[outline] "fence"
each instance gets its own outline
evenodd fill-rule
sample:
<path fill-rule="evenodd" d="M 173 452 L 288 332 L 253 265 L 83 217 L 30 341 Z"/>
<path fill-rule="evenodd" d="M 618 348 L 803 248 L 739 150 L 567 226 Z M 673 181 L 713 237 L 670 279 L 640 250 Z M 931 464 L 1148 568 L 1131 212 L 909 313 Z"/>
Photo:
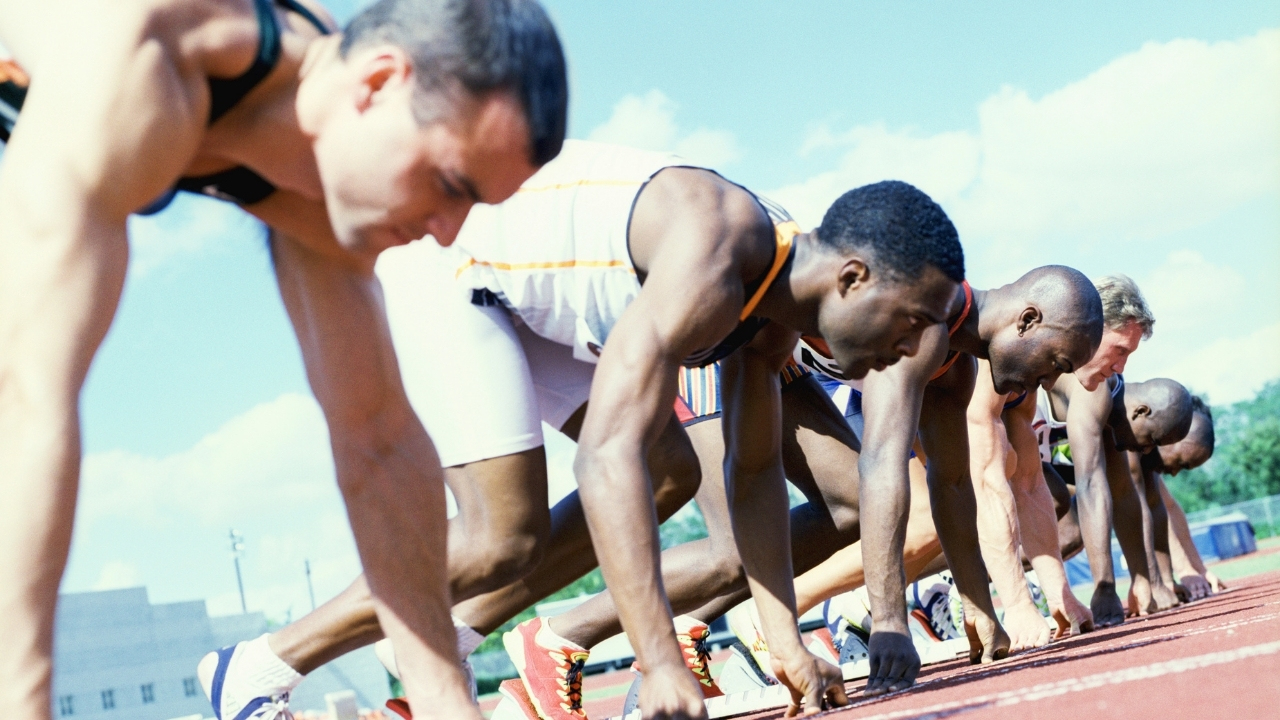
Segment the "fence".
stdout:
<path fill-rule="evenodd" d="M 1253 526 L 1258 538 L 1280 535 L 1280 495 L 1272 496 L 1194 512 L 1186 514 L 1189 524 L 1209 520 L 1236 512 L 1244 514 Z"/>

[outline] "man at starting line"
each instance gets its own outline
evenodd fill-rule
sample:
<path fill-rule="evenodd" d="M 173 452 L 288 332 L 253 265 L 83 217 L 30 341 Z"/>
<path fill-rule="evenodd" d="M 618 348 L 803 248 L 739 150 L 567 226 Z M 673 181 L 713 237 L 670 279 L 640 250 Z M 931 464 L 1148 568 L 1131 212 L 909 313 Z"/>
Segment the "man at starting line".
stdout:
<path fill-rule="evenodd" d="M 79 396 L 87 371 L 116 311 L 128 267 L 127 218 L 131 213 L 158 210 L 182 189 L 235 202 L 267 224 L 279 287 L 298 337 L 310 383 L 328 422 L 337 474 L 381 625 L 398 641 L 408 695 L 429 717 L 479 719 L 455 656 L 445 579 L 445 493 L 432 444 L 405 399 L 373 269 L 378 253 L 430 233 L 441 243 L 450 243 L 473 203 L 503 201 L 560 149 L 566 127 L 567 85 L 560 44 L 545 12 L 534 0 L 383 0 L 362 11 L 342 33 L 312 0 L 152 0 L 134 3 L 0 0 L 0 41 L 12 55 L 0 69 L 0 136 L 7 139 L 0 182 L 0 496 L 0 718 L 49 718 L 54 610 L 71 537 L 80 466 Z"/>

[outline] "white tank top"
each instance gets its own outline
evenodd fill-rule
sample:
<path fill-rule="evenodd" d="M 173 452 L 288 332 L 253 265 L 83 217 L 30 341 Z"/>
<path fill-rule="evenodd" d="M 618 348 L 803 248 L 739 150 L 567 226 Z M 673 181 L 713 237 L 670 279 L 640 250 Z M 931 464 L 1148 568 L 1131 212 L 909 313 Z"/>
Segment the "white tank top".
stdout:
<path fill-rule="evenodd" d="M 1068 465 L 1072 464 L 1070 457 L 1059 453 L 1055 458 L 1055 450 L 1068 446 L 1065 419 L 1060 420 L 1055 416 L 1048 392 L 1041 388 L 1037 392 L 1037 406 L 1033 429 L 1039 445 L 1042 462 Z M 1119 395 L 1124 385 L 1123 375 L 1117 374 L 1110 393 L 1113 400 Z"/>

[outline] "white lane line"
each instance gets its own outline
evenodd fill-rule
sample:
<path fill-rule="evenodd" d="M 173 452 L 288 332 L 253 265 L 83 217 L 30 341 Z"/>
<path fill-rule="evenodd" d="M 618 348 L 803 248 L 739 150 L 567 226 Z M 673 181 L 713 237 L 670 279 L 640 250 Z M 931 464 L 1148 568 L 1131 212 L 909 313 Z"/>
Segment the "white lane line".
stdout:
<path fill-rule="evenodd" d="M 1004 707 L 1030 701 L 1139 680 L 1144 680 L 1280 653 L 1280 641 L 1223 651 L 1095 674 L 1079 678 L 1074 678 L 934 705 L 924 708 L 907 709 L 860 718 L 859 720 L 893 720 L 899 718 L 912 718 L 923 720 L 989 707 Z"/>

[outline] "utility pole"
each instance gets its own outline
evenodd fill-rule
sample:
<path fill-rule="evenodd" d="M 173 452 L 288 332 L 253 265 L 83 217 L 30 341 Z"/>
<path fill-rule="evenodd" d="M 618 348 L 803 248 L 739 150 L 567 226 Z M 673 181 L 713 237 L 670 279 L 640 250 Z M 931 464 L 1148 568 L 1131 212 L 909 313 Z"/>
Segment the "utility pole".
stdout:
<path fill-rule="evenodd" d="M 229 533 L 238 586 L 242 605 L 242 613 L 247 614 L 247 606 L 240 564 L 240 559 L 244 549 L 243 536 L 238 533 L 235 529 L 231 529 Z"/>
<path fill-rule="evenodd" d="M 311 604 L 313 612 L 316 608 L 316 606 L 309 559 L 304 560 L 305 571 Z"/>

